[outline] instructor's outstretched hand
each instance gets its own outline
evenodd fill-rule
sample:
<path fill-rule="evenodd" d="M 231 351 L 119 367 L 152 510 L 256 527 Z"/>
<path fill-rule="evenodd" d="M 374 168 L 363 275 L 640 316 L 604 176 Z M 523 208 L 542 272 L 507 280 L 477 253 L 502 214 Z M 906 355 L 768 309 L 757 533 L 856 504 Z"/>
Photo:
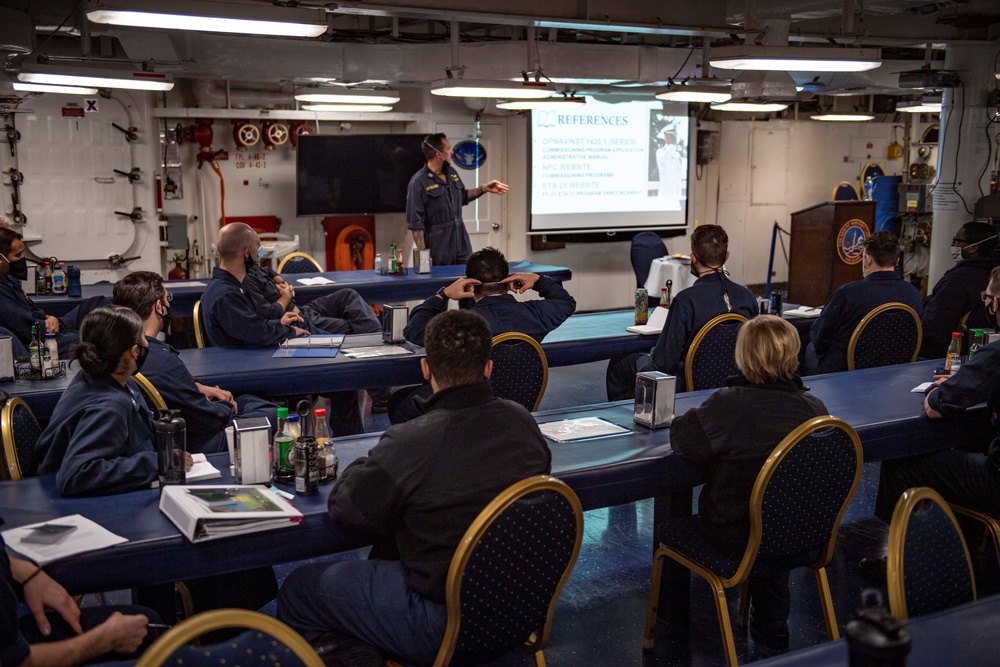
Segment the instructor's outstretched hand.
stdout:
<path fill-rule="evenodd" d="M 504 195 L 509 190 L 509 186 L 497 180 L 491 180 L 482 186 L 482 190 L 490 193 Z"/>

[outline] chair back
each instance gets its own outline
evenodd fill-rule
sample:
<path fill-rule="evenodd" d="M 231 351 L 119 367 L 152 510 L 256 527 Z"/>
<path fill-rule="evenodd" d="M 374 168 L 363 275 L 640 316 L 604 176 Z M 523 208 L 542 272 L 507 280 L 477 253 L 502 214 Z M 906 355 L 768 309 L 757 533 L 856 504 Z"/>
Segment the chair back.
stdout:
<path fill-rule="evenodd" d="M 444 638 L 434 665 L 440 667 L 450 664 L 481 664 L 497 658 L 519 647 L 533 653 L 541 651 L 547 643 L 557 600 L 577 558 L 582 538 L 582 509 L 577 496 L 566 484 L 552 477 L 543 475 L 528 478 L 507 488 L 481 512 L 466 532 L 453 557 L 447 578 L 446 597 L 448 616 Z"/>
<path fill-rule="evenodd" d="M 42 430 L 29 406 L 20 398 L 14 397 L 7 400 L 0 412 L 0 432 L 2 432 L 3 456 L 2 466 L 0 466 L 0 478 L 11 481 L 35 476 L 37 472 L 35 445 L 41 434 Z"/>
<path fill-rule="evenodd" d="M 891 614 L 902 620 L 955 606 L 976 599 L 976 590 L 970 555 L 955 516 L 944 499 L 935 491 L 927 487 L 916 487 L 906 490 L 896 503 L 890 526 L 887 566 L 887 584 Z"/>
<path fill-rule="evenodd" d="M 218 609 L 197 614 L 183 621 L 158 638 L 141 656 L 135 667 L 158 667 L 162 665 L 196 665 L 207 667 L 239 664 L 268 665 L 281 665 L 285 667 L 323 667 L 323 661 L 303 638 L 281 621 L 257 612 L 240 609 Z M 185 646 L 192 640 L 208 632 L 233 627 L 251 629 L 231 640 L 220 644 L 195 647 Z"/>
<path fill-rule="evenodd" d="M 494 395 L 519 403 L 530 411 L 537 410 L 547 386 L 548 366 L 545 354 L 538 342 L 523 333 L 509 332 L 493 337 L 490 357 L 493 361 L 493 369 L 489 379 Z"/>
<path fill-rule="evenodd" d="M 966 326 L 969 330 L 976 329 L 994 329 L 997 323 L 990 317 L 985 308 L 980 305 L 965 314 L 959 324 L 956 330 L 960 331 L 962 326 Z"/>
<path fill-rule="evenodd" d="M 277 272 L 282 274 L 307 273 L 312 273 L 323 272 L 324 270 L 317 260 L 307 253 L 297 251 L 289 254 L 282 258 L 278 265 Z"/>
<path fill-rule="evenodd" d="M 200 299 L 195 302 L 193 310 L 194 334 L 195 334 L 196 348 L 203 348 L 207 347 L 207 337 L 203 325 L 201 311 L 201 301 Z"/>
<path fill-rule="evenodd" d="M 792 556 L 819 551 L 814 566 L 825 567 L 831 560 L 839 524 L 853 496 L 861 476 L 863 459 L 860 441 L 854 430 L 846 422 L 828 415 L 813 418 L 800 425 L 781 441 L 765 462 L 755 482 L 750 501 L 750 539 L 738 571 L 732 580 L 739 581 L 749 573 L 758 556 Z"/>
<path fill-rule="evenodd" d="M 631 241 L 630 254 L 631 263 L 636 277 L 636 287 L 644 287 L 648 278 L 652 261 L 668 254 L 665 244 L 659 236 L 652 232 L 647 231 L 638 233 Z M 653 298 L 658 298 L 659 294 L 655 294 Z"/>
<path fill-rule="evenodd" d="M 727 377 L 739 373 L 735 358 L 736 340 L 741 326 L 748 319 L 740 315 L 729 313 L 714 317 L 700 329 L 690 345 L 685 361 L 685 374 L 686 390 L 691 391 L 721 387 L 725 386 Z"/>
<path fill-rule="evenodd" d="M 849 342 L 848 353 L 848 369 L 852 370 L 914 362 L 922 344 L 922 327 L 920 318 L 914 310 L 903 303 L 891 302 L 880 306 L 869 312 L 856 327 Z"/>
<path fill-rule="evenodd" d="M 132 378 L 141 391 L 148 406 L 156 415 L 168 409 L 168 407 L 161 395 L 149 379 L 140 373 L 135 373 Z"/>
<path fill-rule="evenodd" d="M 842 181 L 833 188 L 832 199 L 835 201 L 855 201 L 859 199 L 858 192 L 854 185 L 846 181 Z"/>

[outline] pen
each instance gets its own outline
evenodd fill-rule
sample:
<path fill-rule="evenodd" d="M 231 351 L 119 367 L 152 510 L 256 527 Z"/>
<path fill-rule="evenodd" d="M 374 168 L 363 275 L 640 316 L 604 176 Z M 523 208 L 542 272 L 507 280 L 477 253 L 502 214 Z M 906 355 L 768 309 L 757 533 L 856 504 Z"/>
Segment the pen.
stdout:
<path fill-rule="evenodd" d="M 147 627 L 149 628 L 162 629 L 171 629 L 172 626 L 166 625 L 167 624 L 151 623 L 147 623 Z"/>

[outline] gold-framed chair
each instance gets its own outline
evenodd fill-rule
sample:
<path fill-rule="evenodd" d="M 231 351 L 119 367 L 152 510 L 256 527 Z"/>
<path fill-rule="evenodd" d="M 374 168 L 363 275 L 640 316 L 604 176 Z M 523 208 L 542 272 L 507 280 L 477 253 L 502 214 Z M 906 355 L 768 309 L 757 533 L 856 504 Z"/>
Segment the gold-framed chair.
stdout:
<path fill-rule="evenodd" d="M 243 664 L 289 664 L 293 656 L 307 667 L 323 667 L 323 661 L 301 636 L 281 621 L 257 612 L 240 609 L 218 609 L 198 614 L 183 621 L 157 639 L 143 654 L 136 663 L 136 667 L 157 667 L 161 665 L 186 664 L 196 664 L 205 667 L 216 665 L 238 664 L 227 658 L 239 652 Z M 177 650 L 202 634 L 216 630 L 235 627 L 257 631 L 243 634 L 233 640 L 212 646 L 204 646 L 190 650 L 197 651 L 197 661 L 171 660 Z M 268 640 L 264 635 L 277 641 Z"/>
<path fill-rule="evenodd" d="M 277 267 L 277 273 L 281 274 L 286 273 L 294 274 L 297 273 L 322 273 L 324 270 L 317 260 L 307 253 L 297 251 L 289 254 L 282 258 Z"/>
<path fill-rule="evenodd" d="M 42 429 L 30 408 L 24 400 L 18 397 L 10 397 L 0 411 L 0 433 L 2 433 L 3 459 L 0 469 L 0 476 L 3 480 L 14 481 L 36 475 L 35 455 L 35 444 L 42 433 Z"/>
<path fill-rule="evenodd" d="M 847 356 L 848 370 L 853 370 L 914 362 L 921 347 L 923 334 L 921 321 L 914 309 L 902 303 L 890 302 L 872 309 L 857 325 L 850 339 Z"/>
<path fill-rule="evenodd" d="M 149 407 L 156 413 L 167 410 L 168 406 L 162 396 L 149 379 L 145 377 L 142 373 L 135 373 L 132 378 L 143 394 Z"/>
<path fill-rule="evenodd" d="M 687 391 L 716 388 L 725 386 L 726 378 L 739 372 L 735 359 L 736 339 L 741 325 L 747 321 L 746 317 L 737 314 L 727 313 L 713 318 L 700 329 L 692 341 L 685 359 L 685 387 Z"/>
<path fill-rule="evenodd" d="M 480 664 L 500 657 L 519 647 L 530 654 L 536 667 L 544 667 L 543 651 L 549 639 L 556 603 L 576 561 L 582 540 L 583 527 L 582 508 L 576 495 L 566 484 L 551 476 L 539 475 L 517 482 L 503 491 L 478 515 L 464 535 L 451 561 L 446 586 L 447 622 L 443 641 L 433 665 L 439 667 L 454 664 Z"/>
<path fill-rule="evenodd" d="M 987 513 L 957 505 L 953 503 L 948 503 L 956 516 L 964 517 L 981 524 L 985 532 L 990 538 L 992 542 L 994 551 L 1000 566 L 1000 521 Z"/>
<path fill-rule="evenodd" d="M 855 201 L 860 199 L 857 188 L 852 183 L 845 181 L 841 181 L 834 187 L 830 198 L 834 201 Z"/>
<path fill-rule="evenodd" d="M 757 476 L 750 500 L 750 533 L 746 549 L 741 553 L 732 553 L 720 548 L 705 531 L 698 516 L 683 517 L 666 522 L 662 529 L 660 546 L 654 556 L 643 646 L 645 651 L 653 648 L 663 563 L 667 556 L 704 578 L 712 588 L 727 664 L 731 666 L 738 664 L 725 593 L 725 589 L 743 585 L 738 625 L 745 626 L 749 604 L 746 583 L 752 573 L 770 574 L 805 566 L 813 569 L 829 638 L 838 639 L 839 633 L 825 568 L 832 558 L 838 527 L 856 489 L 862 472 L 862 448 L 856 432 L 843 420 L 828 415 L 813 418 L 797 427 L 780 442 L 766 460 Z M 818 553 L 815 560 L 806 557 Z"/>
<path fill-rule="evenodd" d="M 194 330 L 196 346 L 198 349 L 207 347 L 206 343 L 207 339 L 203 326 L 201 314 L 201 300 L 199 299 L 194 304 L 192 317 L 194 325 Z"/>
<path fill-rule="evenodd" d="M 896 503 L 890 525 L 887 559 L 887 584 L 891 614 L 898 619 L 903 620 L 945 609 L 976 599 L 976 587 L 970 555 L 959 525 L 948 503 L 935 491 L 928 487 L 913 487 L 904 492 Z"/>
<path fill-rule="evenodd" d="M 493 337 L 490 357 L 493 361 L 493 368 L 490 379 L 491 388 L 496 396 L 517 402 L 532 412 L 538 409 L 546 389 L 548 376 L 548 365 L 545 352 L 536 340 L 522 333 L 508 332 Z"/>

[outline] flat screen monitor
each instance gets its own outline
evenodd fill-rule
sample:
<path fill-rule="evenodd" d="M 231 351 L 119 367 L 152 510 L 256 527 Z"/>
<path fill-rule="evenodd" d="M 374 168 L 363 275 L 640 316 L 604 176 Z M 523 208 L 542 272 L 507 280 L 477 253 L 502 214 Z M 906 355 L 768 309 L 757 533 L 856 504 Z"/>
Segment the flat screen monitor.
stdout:
<path fill-rule="evenodd" d="M 687 104 L 655 101 L 603 102 L 590 99 L 587 104 L 570 111 L 531 111 L 530 148 L 531 153 L 530 232 L 548 234 L 578 232 L 681 228 L 686 225 L 688 193 L 688 159 L 690 136 Z"/>
<path fill-rule="evenodd" d="M 426 162 L 421 149 L 422 135 L 400 134 L 338 136 L 330 135 L 304 135 L 299 138 L 296 154 L 296 212 L 298 216 L 394 213 L 405 212 L 406 193 L 409 180 Z"/>

